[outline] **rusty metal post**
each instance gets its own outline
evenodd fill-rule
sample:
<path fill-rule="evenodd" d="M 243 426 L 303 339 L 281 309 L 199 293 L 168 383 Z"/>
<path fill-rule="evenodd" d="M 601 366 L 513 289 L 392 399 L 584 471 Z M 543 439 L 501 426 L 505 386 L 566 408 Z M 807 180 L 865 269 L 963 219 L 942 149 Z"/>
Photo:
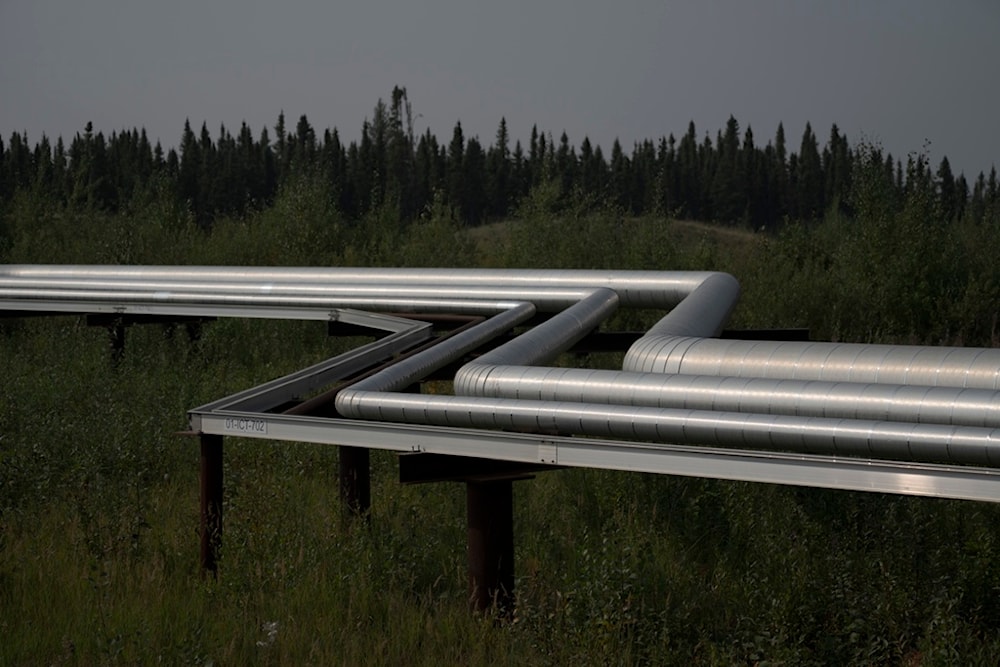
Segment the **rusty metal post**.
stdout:
<path fill-rule="evenodd" d="M 223 435 L 200 434 L 200 520 L 201 538 L 200 557 L 203 577 L 208 572 L 217 577 L 217 561 L 221 544 L 223 522 Z"/>
<path fill-rule="evenodd" d="M 470 604 L 474 611 L 484 612 L 493 607 L 502 616 L 508 616 L 513 610 L 514 568 L 513 518 L 513 483 L 510 479 L 485 481 L 467 481 L 468 563 L 468 576 Z"/>
<path fill-rule="evenodd" d="M 341 446 L 339 450 L 340 488 L 343 509 L 345 518 L 349 519 L 360 516 L 368 520 L 371 501 L 370 484 L 370 456 L 369 449 L 361 447 Z"/>

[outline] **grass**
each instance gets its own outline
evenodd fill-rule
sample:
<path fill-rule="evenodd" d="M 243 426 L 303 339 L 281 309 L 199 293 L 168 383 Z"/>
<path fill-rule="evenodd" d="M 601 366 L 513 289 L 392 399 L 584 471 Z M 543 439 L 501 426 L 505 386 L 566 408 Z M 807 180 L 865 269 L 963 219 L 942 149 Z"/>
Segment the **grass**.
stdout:
<path fill-rule="evenodd" d="M 122 363 L 111 363 L 106 332 L 66 317 L 0 323 L 0 665 L 69 664 L 740 664 L 991 664 L 1000 647 L 1000 515 L 989 505 L 592 470 L 553 471 L 515 485 L 517 605 L 512 621 L 469 615 L 466 590 L 464 489 L 460 484 L 398 485 L 393 454 L 372 452 L 372 525 L 343 523 L 337 489 L 335 447 L 227 438 L 225 534 L 218 581 L 198 573 L 197 446 L 180 435 L 187 409 L 333 355 L 344 346 L 314 323 L 220 321 L 205 326 L 198 340 L 155 326 L 132 327 Z M 469 231 L 438 215 L 401 231 L 387 215 L 364 226 L 348 226 L 305 189 L 246 220 L 221 221 L 211 236 L 148 211 L 110 221 L 95 214 L 23 217 L 6 262 L 189 261 L 193 263 L 414 264 L 598 268 L 724 268 L 736 273 L 746 287 L 736 326 L 811 326 L 819 338 L 833 331 L 863 339 L 854 317 L 876 322 L 889 297 L 846 282 L 870 238 L 842 219 L 772 237 L 684 222 L 625 218 L 612 212 L 552 216 L 530 202 L 514 221 Z M 960 308 L 934 313 L 928 331 L 959 327 L 970 344 L 988 344 L 991 291 L 968 283 Z M 966 248 L 961 275 L 986 278 L 997 239 L 985 230 L 959 228 L 948 238 L 949 248 Z M 918 301 L 887 315 L 904 338 Z M 923 295 L 933 303 L 943 294 L 928 280 Z M 893 270 L 920 272 L 921 262 L 899 262 Z M 883 289 L 915 283 L 905 274 Z"/>

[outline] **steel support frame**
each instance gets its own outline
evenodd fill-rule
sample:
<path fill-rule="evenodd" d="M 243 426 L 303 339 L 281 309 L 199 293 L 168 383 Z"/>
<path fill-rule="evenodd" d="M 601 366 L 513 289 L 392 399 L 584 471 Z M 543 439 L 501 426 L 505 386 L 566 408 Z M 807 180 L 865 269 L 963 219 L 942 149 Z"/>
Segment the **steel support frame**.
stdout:
<path fill-rule="evenodd" d="M 361 447 L 402 452 L 424 452 L 574 467 L 585 467 L 847 490 L 995 502 L 1000 502 L 1000 469 L 913 463 L 883 460 L 650 443 L 409 424 L 220 411 L 200 412 L 189 413 L 194 432 Z"/>
<path fill-rule="evenodd" d="M 215 578 L 218 574 L 218 562 L 223 530 L 223 436 L 203 433 L 199 435 L 200 445 L 200 563 L 203 576 L 208 572 Z"/>
<path fill-rule="evenodd" d="M 509 618 L 514 608 L 514 592 L 515 576 L 513 523 L 514 519 L 513 494 L 513 481 L 533 479 L 534 473 L 560 469 L 556 466 L 502 461 L 491 459 L 431 454 L 404 454 L 399 457 L 399 479 L 402 484 L 461 482 L 466 485 L 467 519 L 467 561 L 469 605 L 472 610 L 479 613 L 495 613 L 500 618 Z"/>
<path fill-rule="evenodd" d="M 471 480 L 466 482 L 467 507 L 467 545 L 469 602 L 473 611 L 486 612 L 492 609 L 501 616 L 510 616 L 514 606 L 514 584 L 513 481 L 508 479 L 477 481 Z"/>
<path fill-rule="evenodd" d="M 359 518 L 367 522 L 370 518 L 371 496 L 370 469 L 370 450 L 364 447 L 342 446 L 339 449 L 339 474 L 343 516 L 347 522 Z"/>

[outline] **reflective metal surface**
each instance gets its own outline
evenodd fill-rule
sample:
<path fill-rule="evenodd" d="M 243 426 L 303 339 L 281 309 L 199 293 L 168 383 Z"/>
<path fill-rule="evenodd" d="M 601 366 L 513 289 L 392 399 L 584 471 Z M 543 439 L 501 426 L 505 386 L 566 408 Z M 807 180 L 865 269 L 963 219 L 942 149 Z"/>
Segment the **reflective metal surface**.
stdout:
<path fill-rule="evenodd" d="M 489 315 L 488 319 L 339 392 L 336 410 L 348 418 L 371 419 L 371 434 L 387 430 L 384 422 L 398 422 L 411 431 L 421 424 L 441 435 L 463 430 L 459 454 L 478 456 L 499 430 L 617 439 L 587 450 L 578 464 L 613 468 L 626 451 L 632 460 L 650 460 L 640 444 L 669 443 L 792 451 L 836 457 L 812 468 L 830 476 L 838 461 L 879 458 L 999 466 L 1000 454 L 1000 350 L 904 346 L 717 340 L 739 296 L 739 283 L 726 273 L 694 272 L 341 268 L 40 266 L 0 265 L 0 310 L 168 314 L 334 319 L 342 309 Z M 609 318 L 620 307 L 670 309 L 626 354 L 622 371 L 544 368 L 546 364 Z M 191 412 L 192 428 L 202 428 L 218 414 L 241 414 L 237 424 L 266 429 L 274 417 L 254 411 L 280 393 L 283 398 L 332 378 L 394 348 L 374 346 Z M 393 393 L 486 347 L 498 337 L 527 324 L 538 312 L 557 314 L 461 367 L 454 377 L 455 396 Z M 395 324 L 399 340 L 426 335 L 425 330 Z M 539 461 L 554 462 L 552 451 L 542 446 Z M 327 427 L 341 431 L 348 420 L 332 420 Z M 838 484 L 832 477 L 811 480 L 813 485 Z M 287 432 L 313 438 L 310 428 Z M 662 472 L 659 462 L 647 469 Z"/>
<path fill-rule="evenodd" d="M 705 338 L 647 335 L 635 343 L 628 353 L 623 366 L 626 371 L 829 381 L 842 382 L 973 388 L 1000 390 L 1000 349 L 910 346 L 722 340 Z"/>

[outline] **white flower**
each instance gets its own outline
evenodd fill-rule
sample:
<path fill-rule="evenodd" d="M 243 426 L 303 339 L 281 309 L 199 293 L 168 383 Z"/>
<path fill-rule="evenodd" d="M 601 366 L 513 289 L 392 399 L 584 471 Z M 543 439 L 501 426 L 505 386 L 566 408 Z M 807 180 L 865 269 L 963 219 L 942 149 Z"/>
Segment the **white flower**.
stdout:
<path fill-rule="evenodd" d="M 277 637 L 279 624 L 277 621 L 272 621 L 268 622 L 261 623 L 261 630 L 266 633 L 265 639 L 257 641 L 256 646 L 264 648 L 270 646 L 274 643 Z"/>

